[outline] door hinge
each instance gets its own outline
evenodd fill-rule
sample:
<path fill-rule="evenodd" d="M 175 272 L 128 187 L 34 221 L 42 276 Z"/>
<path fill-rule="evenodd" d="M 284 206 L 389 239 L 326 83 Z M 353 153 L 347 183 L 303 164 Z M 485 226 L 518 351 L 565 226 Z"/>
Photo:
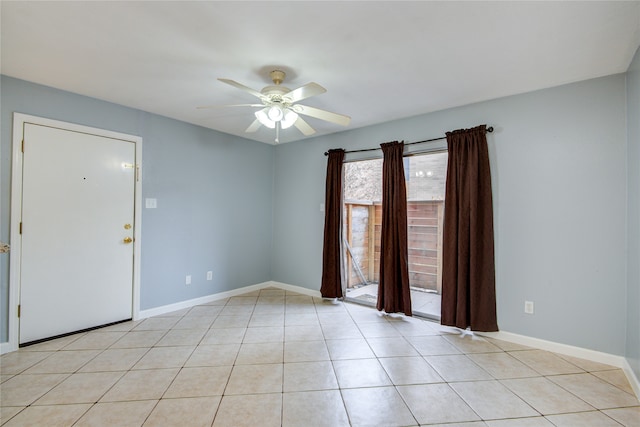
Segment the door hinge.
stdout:
<path fill-rule="evenodd" d="M 24 138 L 21 143 L 21 152 L 24 153 Z"/>
<path fill-rule="evenodd" d="M 19 234 L 22 234 L 22 222 L 20 222 L 19 225 Z"/>
<path fill-rule="evenodd" d="M 21 315 L 21 305 L 18 305 L 17 314 L 18 319 Z"/>

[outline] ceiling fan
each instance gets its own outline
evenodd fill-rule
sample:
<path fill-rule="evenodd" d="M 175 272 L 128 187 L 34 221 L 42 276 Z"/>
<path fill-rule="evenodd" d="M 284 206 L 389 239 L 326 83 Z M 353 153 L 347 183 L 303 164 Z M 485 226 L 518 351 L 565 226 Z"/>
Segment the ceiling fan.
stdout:
<path fill-rule="evenodd" d="M 244 107 L 261 107 L 254 113 L 256 118 L 253 122 L 245 131 L 250 133 L 255 132 L 263 125 L 269 128 L 276 128 L 276 135 L 275 142 L 278 143 L 280 129 L 285 129 L 294 126 L 307 137 L 317 132 L 299 115 L 303 115 L 346 126 L 350 123 L 351 117 L 300 104 L 296 102 L 327 92 L 325 88 L 316 83 L 309 83 L 293 90 L 281 85 L 286 75 L 282 70 L 272 70 L 270 76 L 274 85 L 265 87 L 259 92 L 233 80 L 220 78 L 218 80 L 242 90 L 258 98 L 262 104 L 239 104 L 220 106 L 206 106 L 197 108 Z"/>

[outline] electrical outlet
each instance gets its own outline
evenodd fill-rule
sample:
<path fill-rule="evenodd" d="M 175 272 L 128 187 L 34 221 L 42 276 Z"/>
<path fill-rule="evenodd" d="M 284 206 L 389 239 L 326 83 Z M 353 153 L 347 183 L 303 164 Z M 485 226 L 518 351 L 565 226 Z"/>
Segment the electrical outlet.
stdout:
<path fill-rule="evenodd" d="M 208 280 L 212 280 L 213 276 L 213 272 L 211 271 L 207 271 L 206 279 Z"/>
<path fill-rule="evenodd" d="M 185 283 L 186 285 L 190 285 L 191 283 L 191 275 L 187 275 L 186 278 Z"/>
<path fill-rule="evenodd" d="M 524 310 L 525 313 L 528 314 L 534 314 L 534 303 L 531 301 L 525 301 Z"/>

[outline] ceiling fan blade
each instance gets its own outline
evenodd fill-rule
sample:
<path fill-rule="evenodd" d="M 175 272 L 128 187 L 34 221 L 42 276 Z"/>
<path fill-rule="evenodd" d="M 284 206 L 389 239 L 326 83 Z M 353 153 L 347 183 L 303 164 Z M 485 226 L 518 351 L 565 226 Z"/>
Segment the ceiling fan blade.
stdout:
<path fill-rule="evenodd" d="M 218 78 L 218 80 L 222 82 L 230 85 L 242 90 L 255 96 L 261 99 L 265 96 L 261 93 L 255 90 L 233 80 Z"/>
<path fill-rule="evenodd" d="M 264 105 L 262 104 L 233 104 L 229 105 L 220 105 L 200 106 L 196 107 L 196 109 L 213 109 L 231 107 L 264 107 Z"/>
<path fill-rule="evenodd" d="M 293 103 L 308 98 L 312 96 L 318 95 L 326 92 L 326 89 L 316 83 L 312 82 L 291 91 L 282 96 L 285 98 L 290 101 L 289 102 Z"/>
<path fill-rule="evenodd" d="M 306 136 L 310 136 L 316 132 L 309 124 L 300 117 L 299 116 L 295 122 L 294 121 L 294 126 L 299 130 Z"/>
<path fill-rule="evenodd" d="M 299 104 L 294 104 L 291 108 L 297 113 L 305 115 L 338 124 L 346 126 L 350 123 L 351 119 L 350 117 L 320 109 Z"/>
<path fill-rule="evenodd" d="M 261 125 L 260 121 L 256 119 L 245 131 L 247 133 L 253 133 L 257 131 L 260 127 Z"/>

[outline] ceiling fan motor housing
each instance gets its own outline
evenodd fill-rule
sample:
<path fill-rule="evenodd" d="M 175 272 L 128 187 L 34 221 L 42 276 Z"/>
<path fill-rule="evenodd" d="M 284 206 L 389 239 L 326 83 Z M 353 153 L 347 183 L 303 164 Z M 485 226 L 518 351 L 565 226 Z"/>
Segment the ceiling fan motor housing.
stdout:
<path fill-rule="evenodd" d="M 261 90 L 262 95 L 271 96 L 277 95 L 278 96 L 282 96 L 291 91 L 290 90 L 290 89 L 286 87 L 282 86 L 267 86 Z"/>
<path fill-rule="evenodd" d="M 271 102 L 278 103 L 283 103 L 282 96 L 291 91 L 289 88 L 280 85 L 284 80 L 286 73 L 280 70 L 274 70 L 270 72 L 270 76 L 275 86 L 268 86 L 264 87 L 261 91 L 262 94 L 269 97 Z"/>

